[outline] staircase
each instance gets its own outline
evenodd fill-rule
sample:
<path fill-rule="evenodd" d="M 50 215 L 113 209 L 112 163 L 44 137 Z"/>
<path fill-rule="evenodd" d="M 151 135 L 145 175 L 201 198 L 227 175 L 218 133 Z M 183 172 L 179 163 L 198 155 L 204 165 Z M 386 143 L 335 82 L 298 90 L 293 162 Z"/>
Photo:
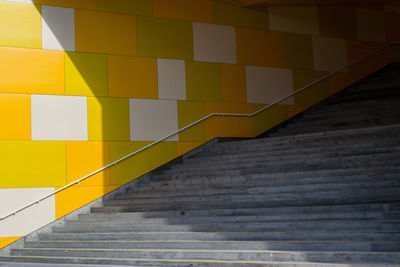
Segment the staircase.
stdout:
<path fill-rule="evenodd" d="M 68 222 L 62 227 L 53 227 L 51 233 L 39 234 L 38 240 L 25 243 L 23 248 L 12 249 L 11 256 L 0 258 L 0 266 L 88 266 L 92 265 L 169 266 L 273 266 L 277 267 L 344 266 L 400 266 L 400 65 L 392 65 L 334 97 L 316 106 L 257 139 L 222 142 L 196 155 L 157 173 L 149 179 L 137 181 L 126 193 L 117 195 L 102 206 L 93 208 L 90 214 L 81 214 L 78 220 Z"/>

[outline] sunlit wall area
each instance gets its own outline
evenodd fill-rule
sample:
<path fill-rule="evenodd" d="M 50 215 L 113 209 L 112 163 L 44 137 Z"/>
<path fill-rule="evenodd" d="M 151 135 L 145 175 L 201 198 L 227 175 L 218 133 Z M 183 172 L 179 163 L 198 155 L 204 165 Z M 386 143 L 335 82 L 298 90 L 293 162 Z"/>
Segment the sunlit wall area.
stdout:
<path fill-rule="evenodd" d="M 334 6 L 271 7 L 260 10 L 238 7 L 212 0 L 22 0 L 0 1 L 0 217 L 5 215 L 86 175 L 132 152 L 213 112 L 251 113 L 283 97 L 338 68 L 344 66 L 390 41 L 400 41 L 400 11 L 396 6 L 352 7 Z M 118 165 L 100 173 L 16 215 L 0 221 L 0 248 L 17 239 L 158 167 L 167 162 L 216 137 L 254 137 L 374 71 L 393 60 L 391 51 L 387 51 L 339 74 L 253 118 L 212 118 L 169 139 Z"/>

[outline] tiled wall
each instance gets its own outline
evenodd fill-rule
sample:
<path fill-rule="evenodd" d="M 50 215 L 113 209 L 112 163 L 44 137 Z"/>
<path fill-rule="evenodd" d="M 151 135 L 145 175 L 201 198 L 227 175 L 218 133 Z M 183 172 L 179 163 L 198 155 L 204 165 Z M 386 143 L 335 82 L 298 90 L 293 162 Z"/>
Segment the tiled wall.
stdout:
<path fill-rule="evenodd" d="M 329 72 L 365 54 L 387 41 L 400 39 L 400 16 L 397 7 L 374 8 L 338 7 L 272 7 L 264 12 L 236 7 L 210 0 L 71 0 L 0 0 L 0 217 L 31 201 L 51 192 L 212 112 L 250 113 L 286 95 Z M 217 136 L 240 137 L 252 137 L 268 129 L 390 61 L 380 56 L 360 69 L 352 68 L 330 79 L 254 118 L 212 118 L 116 166 L 64 191 L 17 215 L 0 222 L 0 247 L 70 212 L 207 141 Z"/>

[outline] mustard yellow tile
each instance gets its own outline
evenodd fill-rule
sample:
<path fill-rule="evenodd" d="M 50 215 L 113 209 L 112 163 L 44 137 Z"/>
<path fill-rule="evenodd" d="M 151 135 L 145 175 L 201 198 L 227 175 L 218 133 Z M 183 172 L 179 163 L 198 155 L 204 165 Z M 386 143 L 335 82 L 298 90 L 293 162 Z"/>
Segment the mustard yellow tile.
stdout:
<path fill-rule="evenodd" d="M 176 156 L 176 146 L 175 142 L 162 142 L 118 164 L 115 167 L 111 167 L 111 185 L 123 185 L 160 166 L 175 158 Z M 112 162 L 143 147 L 150 142 L 110 142 L 110 158 Z"/>
<path fill-rule="evenodd" d="M 204 144 L 204 142 L 176 142 L 176 151 L 177 155 L 176 156 L 178 157 Z"/>
<path fill-rule="evenodd" d="M 49 51 L 33 49 L 7 48 L 0 48 L 0 92 L 17 93 L 48 94 L 64 94 L 64 53 L 59 51 Z"/>
<path fill-rule="evenodd" d="M 254 117 L 254 130 L 255 136 L 257 136 L 271 129 L 281 123 L 288 119 L 288 106 L 280 105 L 275 105 L 263 111 Z M 256 105 L 254 111 L 261 109 L 265 105 Z"/>
<path fill-rule="evenodd" d="M 23 237 L 0 237 L 0 249 L 5 247 L 18 240 L 19 239 Z"/>
<path fill-rule="evenodd" d="M 41 15 L 40 8 L 34 5 L 25 4 L 0 1 L 0 46 L 18 47 L 35 48 L 41 48 Z"/>
<path fill-rule="evenodd" d="M 109 56 L 109 95 L 115 97 L 149 98 L 158 99 L 157 62 L 156 58 L 133 57 L 123 56 Z"/>
<path fill-rule="evenodd" d="M 48 5 L 53 6 L 57 6 L 70 8 L 89 9 L 96 9 L 96 0 L 83 0 L 85 1 L 79 0 L 34 0 L 35 4 Z"/>
<path fill-rule="evenodd" d="M 155 17 L 168 18 L 173 19 L 195 21 L 209 23 L 213 23 L 213 0 L 184 0 L 186 1 L 178 0 L 153 0 L 154 8 L 153 13 Z"/>
<path fill-rule="evenodd" d="M 283 44 L 282 33 L 278 32 L 272 32 L 258 29 L 238 28 L 236 30 L 237 56 L 237 64 L 255 65 L 277 67 L 283 67 L 284 63 L 283 52 Z"/>
<path fill-rule="evenodd" d="M 319 16 L 320 34 L 323 36 L 339 38 L 352 39 L 356 39 L 357 34 L 356 11 L 355 7 L 348 6 L 344 7 L 338 6 L 331 6 L 327 7 L 319 7 Z"/>
<path fill-rule="evenodd" d="M 315 35 L 319 34 L 318 7 L 300 6 L 275 6 L 273 7 L 269 7 L 269 25 L 271 30 L 278 31 Z"/>
<path fill-rule="evenodd" d="M 116 186 L 90 186 L 79 184 L 71 187 L 56 194 L 55 201 L 56 199 L 56 220 L 70 213 L 75 210 L 80 208 L 89 203 L 95 200 L 116 189 Z"/>
<path fill-rule="evenodd" d="M 107 56 L 97 54 L 81 53 L 67 52 L 65 58 L 65 87 L 67 95 L 94 96 L 108 96 L 108 81 L 107 77 L 108 73 L 107 64 Z"/>
<path fill-rule="evenodd" d="M 314 105 L 328 96 L 330 91 L 329 82 L 328 78 L 325 80 L 320 82 L 314 85 L 295 95 L 295 105 Z M 305 70 L 293 70 L 293 76 L 294 90 L 297 90 L 313 82 L 329 73 L 327 72 L 321 72 Z"/>
<path fill-rule="evenodd" d="M 268 13 L 254 9 L 237 7 L 233 5 L 214 1 L 214 23 L 218 24 L 252 28 L 268 29 Z"/>
<path fill-rule="evenodd" d="M 304 111 L 309 107 L 307 106 L 289 106 L 287 107 L 288 109 L 288 118 L 290 118 Z"/>
<path fill-rule="evenodd" d="M 207 120 L 206 125 L 206 130 L 207 140 L 217 137 L 254 137 L 253 119 L 245 117 L 234 117 L 226 116 L 222 117 L 218 116 L 215 116 Z M 254 104 L 227 103 L 206 103 L 206 114 L 217 113 L 228 113 L 247 114 L 251 114 L 254 110 Z"/>
<path fill-rule="evenodd" d="M 193 59 L 193 37 L 192 22 L 184 21 L 138 16 L 137 19 L 137 40 L 138 54 L 139 56 L 164 58 L 179 59 Z"/>
<path fill-rule="evenodd" d="M 243 65 L 225 64 L 221 64 L 222 86 L 222 102 L 238 102 L 245 103 L 247 98 L 246 93 L 246 75 L 245 68 Z"/>
<path fill-rule="evenodd" d="M 0 94 L 0 125 L 2 125 L 0 129 L 0 140 L 30 140 L 31 134 L 31 104 L 29 95 L 19 94 Z"/>
<path fill-rule="evenodd" d="M 65 148 L 65 142 L 55 141 L 0 141 L 0 151 L 2 151 L 0 158 L 0 167 L 2 171 L 2 179 L 0 179 L 0 188 L 18 188 L 41 187 L 47 187 L 62 186 L 66 183 Z"/>
<path fill-rule="evenodd" d="M 67 183 L 71 183 L 109 164 L 109 143 L 107 142 L 70 141 L 66 143 L 66 155 L 67 177 Z M 82 185 L 110 185 L 110 175 L 109 168 L 92 176 L 81 182 Z"/>
<path fill-rule="evenodd" d="M 153 10 L 153 5 L 152 0 L 111 0 L 113 1 L 107 0 L 97 0 L 97 9 L 101 11 L 121 13 L 132 14 L 137 15 L 152 16 Z"/>
<path fill-rule="evenodd" d="M 180 129 L 206 116 L 205 106 L 205 102 L 183 101 L 178 101 L 178 125 L 179 129 Z M 183 132 L 179 133 L 179 141 L 204 141 L 206 138 L 206 122 L 201 123 L 191 127 Z"/>
<path fill-rule="evenodd" d="M 87 103 L 88 107 L 88 137 L 90 141 L 116 140 L 125 141 L 130 140 L 129 106 L 129 98 L 117 98 L 95 97 L 88 97 Z"/>
<path fill-rule="evenodd" d="M 222 97 L 221 65 L 216 63 L 200 62 L 195 62 L 188 61 L 186 64 L 186 77 L 187 99 L 195 101 L 221 101 Z"/>
<path fill-rule="evenodd" d="M 307 35 L 288 33 L 283 33 L 284 57 L 285 67 L 289 68 L 306 69 L 313 69 L 313 47 L 312 40 L 311 36 Z"/>
<path fill-rule="evenodd" d="M 98 12 L 83 10 L 75 10 L 76 44 L 76 51 L 83 52 L 91 52 L 126 55 L 137 55 L 136 38 L 136 17 L 132 15 L 126 15 L 110 13 Z"/>

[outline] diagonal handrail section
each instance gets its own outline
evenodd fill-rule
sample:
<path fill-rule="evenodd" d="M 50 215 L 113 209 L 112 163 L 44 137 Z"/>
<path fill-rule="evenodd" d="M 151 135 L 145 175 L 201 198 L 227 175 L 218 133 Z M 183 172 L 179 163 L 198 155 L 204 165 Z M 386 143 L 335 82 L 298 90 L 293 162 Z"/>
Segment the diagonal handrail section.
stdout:
<path fill-rule="evenodd" d="M 369 53 L 347 64 L 312 82 L 284 97 L 252 113 L 247 114 L 235 113 L 212 113 L 184 127 L 161 138 L 160 139 L 149 144 L 140 149 L 133 152 L 91 173 L 69 184 L 64 186 L 57 190 L 44 196 L 39 199 L 28 204 L 0 218 L 0 222 L 1 221 L 18 213 L 36 204 L 38 204 L 42 201 L 70 187 L 79 183 L 96 174 L 113 166 L 115 166 L 119 163 L 139 153 L 160 143 L 173 136 L 182 132 L 191 127 L 208 119 L 212 117 L 216 116 L 243 117 L 251 117 L 255 116 L 264 111 L 274 106 L 299 93 L 321 82 L 346 69 L 355 64 L 356 64 L 369 57 L 376 54 L 382 50 L 392 45 L 400 45 L 400 42 L 388 42 Z"/>

